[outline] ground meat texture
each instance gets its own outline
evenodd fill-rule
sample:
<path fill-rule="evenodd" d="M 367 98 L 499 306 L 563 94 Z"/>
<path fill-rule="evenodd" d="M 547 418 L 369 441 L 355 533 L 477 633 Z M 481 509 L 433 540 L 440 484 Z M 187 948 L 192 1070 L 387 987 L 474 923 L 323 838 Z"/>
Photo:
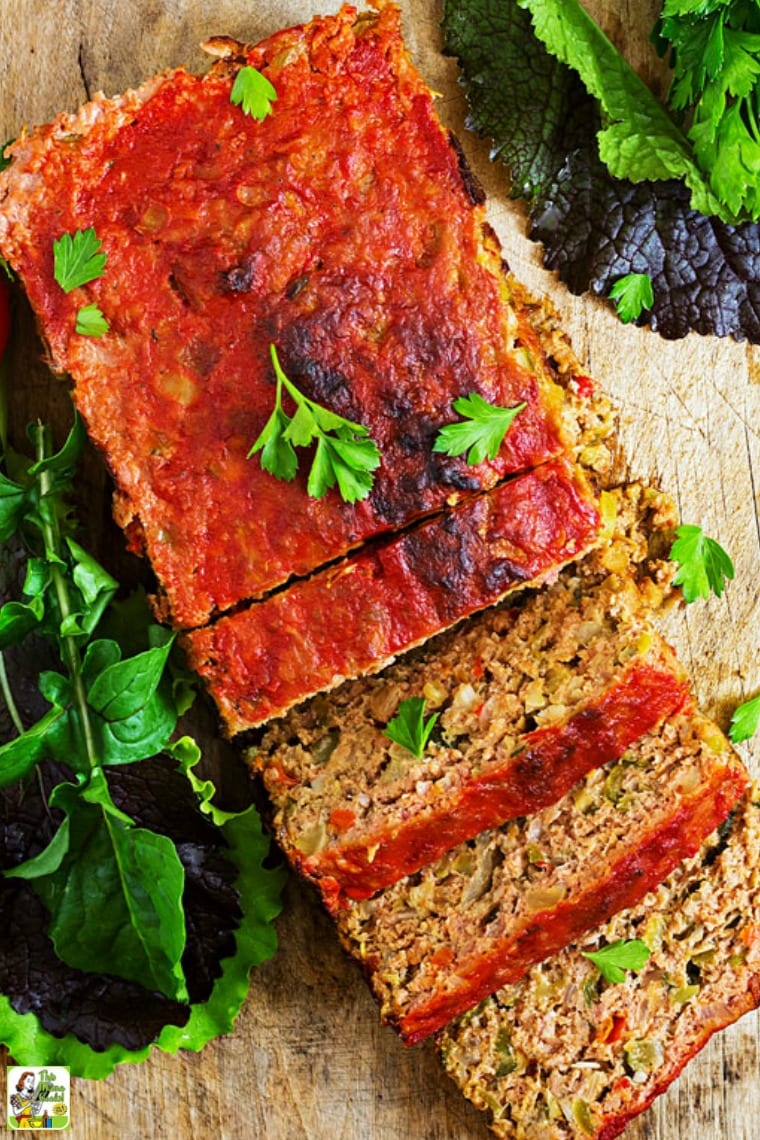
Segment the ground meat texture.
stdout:
<path fill-rule="evenodd" d="M 466 1096 L 491 1116 L 493 1131 L 505 1140 L 612 1140 L 662 1093 L 712 1035 L 760 1003 L 760 789 L 753 787 L 725 825 L 708 839 L 700 851 L 632 909 L 623 911 L 564 951 L 534 967 L 521 981 L 503 988 L 443 1031 L 438 1042 L 444 1066 Z M 609 985 L 582 952 L 593 952 L 615 941 L 643 939 L 652 953 L 641 972 L 627 974 L 624 983 Z"/>
<path fill-rule="evenodd" d="M 723 820 L 747 784 L 746 772 L 717 727 L 697 713 L 683 713 L 665 722 L 659 733 L 642 738 L 615 763 L 593 771 L 564 798 L 540 813 L 484 833 L 369 900 L 350 903 L 335 916 L 344 946 L 361 961 L 380 1003 L 384 1020 L 396 1026 L 408 1044 L 431 1034 L 505 984 L 518 980 L 532 966 L 639 899 L 685 859 L 695 853 L 706 836 Z"/>
<path fill-rule="evenodd" d="M 604 583 L 589 588 L 573 567 L 563 572 L 560 581 L 516 607 L 492 610 L 439 637 L 375 677 L 343 686 L 328 700 L 317 698 L 270 726 L 253 757 L 274 806 L 273 831 L 292 864 L 316 883 L 331 909 L 342 904 L 342 897 L 366 898 L 442 855 L 445 851 L 510 818 L 536 812 L 563 796 L 591 768 L 618 758 L 628 746 L 685 703 L 689 684 L 672 651 L 642 618 L 630 615 Z M 420 759 L 384 734 L 402 700 L 423 696 L 426 715 L 438 714 L 433 738 Z"/>
<path fill-rule="evenodd" d="M 341 905 L 344 896 L 365 898 L 487 827 L 553 802 L 591 766 L 607 763 L 678 705 L 686 689 L 683 673 L 650 625 L 649 612 L 669 600 L 673 565 L 667 559 L 677 518 L 672 501 L 652 488 L 630 483 L 601 492 L 602 536 L 588 555 L 561 571 L 558 582 L 538 594 L 525 591 L 405 655 L 376 677 L 358 679 L 305 703 L 268 725 L 247 756 L 263 776 L 273 807 L 273 829 L 293 865 L 315 882 L 330 910 Z M 427 713 L 437 712 L 440 719 L 421 762 L 389 741 L 383 730 L 403 699 L 424 696 Z M 511 806 L 511 796 L 522 796 L 520 808 Z"/>
<path fill-rule="evenodd" d="M 338 558 L 365 541 L 577 446 L 577 383 L 568 413 L 564 392 L 573 376 L 547 357 L 535 319 L 504 269 L 495 235 L 485 224 L 485 207 L 402 44 L 396 8 L 356 16 L 354 8 L 281 32 L 253 48 L 216 40 L 211 50 L 225 55 L 203 79 L 174 70 L 115 100 L 98 97 L 79 111 L 18 139 L 9 152 L 14 160 L 0 179 L 0 249 L 27 290 L 54 368 L 73 377 L 75 402 L 117 482 L 116 510 L 134 546 L 148 553 L 163 592 L 162 615 L 179 627 L 191 627 Z M 275 406 L 270 344 L 276 344 L 283 368 L 308 397 L 367 427 L 383 456 L 370 497 L 352 506 L 333 491 L 318 500 L 306 496 L 307 457 L 293 483 L 279 481 L 246 456 Z M 528 405 L 514 420 L 496 459 L 476 466 L 431 451 L 439 427 L 457 418 L 451 403 L 472 391 L 501 406 Z M 53 240 L 92 226 L 108 259 L 103 276 L 66 294 L 53 278 Z M 262 71 L 278 92 L 272 113 L 260 122 L 229 102 L 234 75 L 243 63 Z M 76 313 L 84 304 L 97 304 L 111 326 L 101 338 L 75 334 Z"/>
<path fill-rule="evenodd" d="M 230 734 L 237 734 L 287 710 L 303 698 L 353 676 L 378 671 L 395 656 L 476 611 L 494 603 L 518 586 L 541 583 L 593 545 L 600 524 L 595 498 L 580 470 L 560 460 L 547 463 L 373 548 L 364 551 L 268 599 L 182 638 L 190 664 L 206 681 Z"/>

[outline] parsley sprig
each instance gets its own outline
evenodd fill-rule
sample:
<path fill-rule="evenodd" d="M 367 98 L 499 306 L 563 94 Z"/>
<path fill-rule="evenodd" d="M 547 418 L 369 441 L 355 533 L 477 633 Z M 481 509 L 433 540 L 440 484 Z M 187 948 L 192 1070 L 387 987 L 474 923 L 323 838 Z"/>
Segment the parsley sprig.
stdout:
<path fill-rule="evenodd" d="M 320 498 L 336 484 L 344 501 L 351 503 L 364 499 L 370 493 L 374 479 L 373 473 L 380 464 L 380 454 L 366 427 L 348 420 L 304 396 L 282 370 L 275 347 L 272 343 L 270 353 L 276 379 L 275 407 L 262 431 L 248 453 L 249 458 L 261 451 L 261 466 L 276 477 L 291 482 L 298 471 L 298 458 L 294 448 L 316 445 L 308 478 L 307 491 L 311 497 Z M 282 407 L 283 390 L 291 397 L 297 409 L 291 418 Z"/>
<path fill-rule="evenodd" d="M 59 239 L 53 241 L 54 267 L 54 278 L 63 290 L 67 293 L 101 276 L 105 268 L 107 258 L 105 253 L 101 251 L 101 241 L 97 237 L 93 227 L 70 234 L 65 232 Z"/>
<path fill-rule="evenodd" d="M 108 255 L 101 251 L 102 244 L 93 227 L 84 230 L 64 234 L 53 242 L 54 268 L 54 278 L 63 290 L 67 293 L 100 277 L 104 271 Z M 98 306 L 93 303 L 78 308 L 75 329 L 77 334 L 96 337 L 104 335 L 109 330 L 109 323 Z"/>
<path fill-rule="evenodd" d="M 699 598 L 707 598 L 712 590 L 719 598 L 723 594 L 727 580 L 733 580 L 735 571 L 731 558 L 719 543 L 705 535 L 701 527 L 693 525 L 682 525 L 676 530 L 677 538 L 670 551 L 670 558 L 678 563 L 679 568 L 673 580 L 674 584 L 681 586 L 684 599 L 688 604 Z"/>
<path fill-rule="evenodd" d="M 650 310 L 654 303 L 653 287 L 651 277 L 645 273 L 632 273 L 619 278 L 610 289 L 609 296 L 616 306 L 618 316 L 623 323 L 629 323 L 635 320 L 646 310 Z"/>
<path fill-rule="evenodd" d="M 77 313 L 75 331 L 81 335 L 99 337 L 105 334 L 109 328 L 109 323 L 98 306 L 93 303 L 80 308 Z"/>
<path fill-rule="evenodd" d="M 272 112 L 272 104 L 277 98 L 276 90 L 270 81 L 261 73 L 251 66 L 244 66 L 238 71 L 230 93 L 230 101 L 236 105 L 240 105 L 244 113 L 260 121 L 267 117 Z"/>
<path fill-rule="evenodd" d="M 729 731 L 729 736 L 733 743 L 737 743 L 750 738 L 760 729 L 760 694 L 754 697 L 741 704 L 734 710 Z"/>
<path fill-rule="evenodd" d="M 627 971 L 638 971 L 646 964 L 650 956 L 650 950 L 646 943 L 639 939 L 616 941 L 594 952 L 581 952 L 582 956 L 590 960 L 597 968 L 608 983 L 618 984 L 624 981 Z"/>
<path fill-rule="evenodd" d="M 476 465 L 487 459 L 494 460 L 497 455 L 507 431 L 515 418 L 527 405 L 523 402 L 511 409 L 491 404 L 474 391 L 467 396 L 457 398 L 453 403 L 454 410 L 464 417 L 462 422 L 449 424 L 440 429 L 433 446 L 433 451 L 457 457 L 467 451 L 467 464 Z"/>
<path fill-rule="evenodd" d="M 396 714 L 387 725 L 384 735 L 410 752 L 419 760 L 423 756 L 438 717 L 437 713 L 431 714 L 426 720 L 424 716 L 425 698 L 413 697 L 400 702 Z"/>

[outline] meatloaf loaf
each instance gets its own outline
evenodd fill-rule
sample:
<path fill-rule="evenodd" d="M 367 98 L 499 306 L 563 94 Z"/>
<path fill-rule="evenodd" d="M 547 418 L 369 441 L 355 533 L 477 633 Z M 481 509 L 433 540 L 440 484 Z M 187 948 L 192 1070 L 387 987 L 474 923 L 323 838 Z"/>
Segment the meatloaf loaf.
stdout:
<path fill-rule="evenodd" d="M 486 223 L 483 197 L 458 147 L 436 118 L 431 94 L 408 59 L 395 6 L 358 15 L 353 7 L 281 32 L 253 47 L 218 38 L 207 46 L 220 58 L 203 78 L 175 69 L 114 100 L 98 96 L 79 111 L 19 138 L 7 152 L 13 161 L 0 178 L 0 249 L 26 288 L 55 369 L 73 376 L 75 402 L 117 482 L 117 518 L 153 564 L 163 596 L 160 612 L 177 627 L 190 628 L 334 560 L 365 541 L 566 452 L 576 444 L 558 363 L 543 352 L 527 310 L 503 266 L 497 239 Z M 335 489 L 319 499 L 306 495 L 307 456 L 293 482 L 278 481 L 247 454 L 273 411 L 275 395 L 270 346 L 275 344 L 284 370 L 304 395 L 367 429 L 382 454 L 373 489 L 364 501 L 345 503 Z M 495 458 L 476 464 L 432 451 L 439 428 L 457 418 L 452 402 L 471 393 L 510 409 L 524 402 Z M 92 227 L 107 259 L 101 276 L 65 292 L 54 277 L 53 242 Z M 259 120 L 231 102 L 231 87 L 242 66 L 257 68 L 276 90 L 271 112 Z M 101 337 L 76 333 L 77 312 L 96 304 L 109 325 Z"/>
<path fill-rule="evenodd" d="M 379 670 L 395 656 L 521 586 L 539 584 L 593 545 L 600 525 L 594 496 L 580 468 L 556 459 L 426 521 L 262 601 L 182 637 L 191 667 L 203 677 L 232 736 L 283 712 L 306 696 L 332 687 L 347 678 Z"/>
<path fill-rule="evenodd" d="M 431 1034 L 505 984 L 519 980 L 532 964 L 545 958 L 626 907 L 634 905 L 685 858 L 693 856 L 707 835 L 723 820 L 747 784 L 745 770 L 716 726 L 698 714 L 684 712 L 665 722 L 657 733 L 643 738 L 618 761 L 593 771 L 564 798 L 536 815 L 511 821 L 455 848 L 433 863 L 368 900 L 349 903 L 334 916 L 344 946 L 361 961 L 386 1021 L 396 1026 L 408 1044 Z"/>
<path fill-rule="evenodd" d="M 643 898 L 637 907 L 623 911 L 567 949 L 531 969 L 521 981 L 503 988 L 443 1031 L 439 1041 L 444 1066 L 470 1101 L 491 1115 L 493 1131 L 505 1140 L 612 1140 L 669 1085 L 711 1036 L 760 1003 L 760 789 L 754 786 L 725 824 L 708 838 L 699 853 Z M 629 972 L 621 984 L 608 984 L 584 955 L 612 943 L 642 939 L 652 954 L 640 973 Z"/>
<path fill-rule="evenodd" d="M 315 698 L 270 725 L 249 758 L 262 776 L 273 807 L 273 831 L 291 863 L 316 883 L 331 909 L 342 904 L 342 896 L 365 898 L 441 856 L 446 850 L 508 819 L 537 812 L 565 794 L 590 769 L 620 757 L 627 747 L 684 704 L 689 684 L 673 653 L 641 615 L 631 614 L 607 579 L 588 582 L 581 565 L 564 570 L 556 584 L 526 598 L 521 606 L 495 608 L 431 642 L 375 677 L 342 686 L 329 699 Z M 430 743 L 421 756 L 387 738 L 387 725 L 404 700 L 423 697 L 425 715 L 438 715 Z"/>

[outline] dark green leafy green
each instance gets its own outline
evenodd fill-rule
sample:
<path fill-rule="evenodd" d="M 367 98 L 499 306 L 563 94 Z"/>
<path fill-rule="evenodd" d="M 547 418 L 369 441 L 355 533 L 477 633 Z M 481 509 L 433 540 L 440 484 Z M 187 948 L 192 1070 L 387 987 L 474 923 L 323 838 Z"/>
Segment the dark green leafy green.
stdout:
<path fill-rule="evenodd" d="M 106 962 L 110 973 L 139 982 L 176 1000 L 187 1000 L 185 981 L 180 962 L 185 944 L 184 916 L 181 904 L 185 875 L 173 842 L 166 837 L 133 825 L 131 818 L 115 807 L 103 775 L 91 778 L 85 791 L 75 785 L 60 783 L 49 798 L 49 806 L 62 809 L 66 817 L 50 844 L 40 855 L 5 874 L 33 880 L 34 888 L 51 915 L 49 930 L 58 957 L 70 966 L 89 972 L 101 970 Z"/>
<path fill-rule="evenodd" d="M 186 872 L 197 878 L 200 854 L 185 865 L 173 839 L 154 826 L 141 826 L 112 799 L 105 771 L 170 751 L 179 712 L 188 706 L 190 686 L 187 668 L 172 662 L 174 636 L 150 622 L 145 605 L 114 606 L 115 581 L 69 532 L 73 524 L 66 496 L 84 436 L 78 418 L 62 449 L 52 454 L 47 431 L 39 424 L 30 431 L 36 450 L 34 462 L 18 464 L 18 480 L 7 480 L 9 539 L 21 533 L 30 545 L 21 600 L 10 599 L 0 609 L 0 685 L 15 733 L 0 748 L 0 785 L 17 785 L 35 766 L 54 762 L 76 777 L 56 783 L 43 802 L 46 814 L 57 823 L 46 844 L 6 869 L 4 881 L 33 892 L 45 906 L 56 960 L 79 976 L 110 974 L 117 989 L 136 983 L 164 997 L 166 1017 L 177 1024 L 192 1000 L 185 974 L 185 963 L 197 973 L 198 952 L 189 946 L 185 914 Z M 47 710 L 30 723 L 16 705 L 2 650 L 13 654 L 31 637 L 51 642 L 60 658 L 61 670 L 46 668 L 37 677 L 38 699 Z M 200 1043 L 227 1027 L 243 996 L 247 967 L 275 949 L 270 931 L 262 931 L 238 949 L 234 984 L 214 1014 L 202 1008 L 192 1038 Z M 251 872 L 261 896 L 248 920 L 249 929 L 270 923 L 282 880 L 257 867 Z M 242 817 L 210 809 L 205 787 L 199 802 L 214 828 L 241 826 Z M 198 915 L 192 919 L 192 936 L 209 937 L 220 949 L 228 943 L 214 934 L 215 920 Z M 191 788 L 199 750 L 186 740 L 176 745 Z M 128 622 L 131 636 L 122 642 L 99 633 L 123 629 Z M 0 1018 L 3 1040 L 11 1041 L 6 1027 L 15 1015 Z M 256 809 L 244 813 L 253 827 Z M 207 871 L 214 877 L 214 855 Z M 201 970 L 213 985 L 206 965 Z"/>
<path fill-rule="evenodd" d="M 717 215 L 730 223 L 737 220 L 732 211 L 713 194 L 695 158 L 689 141 L 649 89 L 611 43 L 577 0 L 516 0 L 531 12 L 535 34 L 549 52 L 578 74 L 587 90 L 600 104 L 604 125 L 597 135 L 599 156 L 614 177 L 635 182 L 682 179 L 691 191 L 693 208 L 702 213 Z"/>
<path fill-rule="evenodd" d="M 58 239 L 53 241 L 54 275 L 56 281 L 66 293 L 91 281 L 98 278 L 103 274 L 107 259 L 105 253 L 101 252 L 101 241 L 97 237 L 93 227 L 71 233 L 65 233 Z"/>
<path fill-rule="evenodd" d="M 604 126 L 597 101 L 587 92 L 577 73 L 549 53 L 533 32 L 530 15 L 511 0 L 444 0 L 445 48 L 458 57 L 469 105 L 467 126 L 492 140 L 491 157 L 508 167 L 512 195 L 527 197 L 531 208 L 531 237 L 544 245 L 544 265 L 557 272 L 574 293 L 588 291 L 607 298 L 616 280 L 629 274 L 647 274 L 652 280 L 653 305 L 636 319 L 671 339 L 691 331 L 760 342 L 760 227 L 751 221 L 734 226 L 694 211 L 686 184 L 676 180 L 637 183 L 614 177 L 599 159 L 597 135 Z"/>
<path fill-rule="evenodd" d="M 251 66 L 244 66 L 238 71 L 231 90 L 230 100 L 233 104 L 241 106 L 244 113 L 258 120 L 263 120 L 272 112 L 272 104 L 277 98 L 276 90 L 270 81 L 261 73 Z"/>
<path fill-rule="evenodd" d="M 387 725 L 384 735 L 410 752 L 419 760 L 423 756 L 438 717 L 437 712 L 424 719 L 425 699 L 420 697 L 412 697 L 400 702 L 396 714 Z"/>
<path fill-rule="evenodd" d="M 618 984 L 624 981 L 627 971 L 638 971 L 647 963 L 650 957 L 650 950 L 646 943 L 638 939 L 632 940 L 621 940 L 610 944 L 595 952 L 582 952 L 582 956 L 590 960 L 597 968 L 606 981 L 612 984 Z"/>
<path fill-rule="evenodd" d="M 511 409 L 491 404 L 474 391 L 466 397 L 460 397 L 453 402 L 454 409 L 464 418 L 462 422 L 445 425 L 439 432 L 433 446 L 433 452 L 442 452 L 451 456 L 459 456 L 468 450 L 467 461 L 470 465 L 478 464 L 487 459 L 494 460 L 506 434 L 514 419 L 527 405 L 523 402 Z"/>
<path fill-rule="evenodd" d="M 304 396 L 285 374 L 280 364 L 275 346 L 271 344 L 270 351 L 276 379 L 275 407 L 263 429 L 248 453 L 249 458 L 261 451 L 261 467 L 278 478 L 291 482 L 298 470 L 298 459 L 294 448 L 316 445 L 307 482 L 307 492 L 311 497 L 320 498 L 337 484 L 341 497 L 351 503 L 364 499 L 370 493 L 374 479 L 373 473 L 380 464 L 379 450 L 363 425 L 351 422 Z M 297 406 L 292 418 L 281 408 L 284 388 Z"/>
<path fill-rule="evenodd" d="M 654 38 L 662 54 L 668 53 L 674 74 L 668 102 L 687 122 L 686 134 L 693 144 L 695 155 L 712 191 L 735 216 L 744 216 L 756 222 L 760 217 L 760 184 L 757 176 L 760 165 L 760 10 L 752 0 L 721 0 L 696 4 L 689 0 L 665 0 Z"/>
<path fill-rule="evenodd" d="M 705 535 L 701 527 L 693 525 L 682 525 L 676 530 L 677 538 L 670 551 L 670 558 L 678 563 L 679 568 L 673 580 L 674 584 L 680 585 L 686 602 L 690 603 L 700 598 L 708 598 L 711 592 L 721 598 L 727 581 L 734 579 L 734 567 L 731 559 L 718 542 Z"/>

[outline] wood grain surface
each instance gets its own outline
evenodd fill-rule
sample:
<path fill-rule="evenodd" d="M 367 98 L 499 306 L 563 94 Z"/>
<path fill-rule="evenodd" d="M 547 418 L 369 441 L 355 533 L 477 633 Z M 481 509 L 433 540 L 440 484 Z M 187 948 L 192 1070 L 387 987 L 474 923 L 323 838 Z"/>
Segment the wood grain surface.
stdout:
<path fill-rule="evenodd" d="M 254 978 L 249 999 L 234 1034 L 197 1055 L 155 1056 L 139 1067 L 124 1066 L 103 1083 L 76 1081 L 72 1103 L 73 1132 L 84 1140 L 157 1137 L 251 1137 L 282 1140 L 484 1140 L 489 1134 L 484 1119 L 466 1104 L 439 1068 L 431 1047 L 403 1048 L 390 1030 L 379 1028 L 375 1008 L 355 967 L 343 958 L 326 918 L 301 886 L 292 882 L 278 927 L 282 949 Z M 490 197 L 493 222 L 514 272 L 535 291 L 551 295 L 589 372 L 605 385 L 620 409 L 621 440 L 632 473 L 658 482 L 677 497 L 684 521 L 699 523 L 730 550 L 737 575 L 724 597 L 674 612 L 666 630 L 691 672 L 703 708 L 726 728 L 734 705 L 760 690 L 760 503 L 760 348 L 696 337 L 669 343 L 647 330 L 626 327 L 598 300 L 572 297 L 540 264 L 538 250 L 525 239 L 525 210 L 506 199 L 506 176 L 487 162 L 486 147 L 463 131 L 463 102 L 454 64 L 440 54 L 440 9 L 436 0 L 402 0 L 406 36 L 422 74 L 437 93 L 441 116 L 456 130 Z M 322 10 L 336 10 L 338 0 L 129 0 L 0 0 L 0 138 L 73 108 L 99 89 L 111 95 L 179 62 L 195 71 L 207 67 L 197 43 L 217 32 L 252 41 Z M 713 1042 L 648 1114 L 628 1128 L 628 1140 L 756 1140 L 760 1135 L 760 1054 L 757 1016 L 748 1017 Z M 67 418 L 65 392 L 44 368 L 25 306 L 18 302 L 12 419 L 17 433 L 32 416 Z M 628 56 L 654 83 L 662 80 L 645 38 L 658 4 L 645 0 L 589 0 L 589 7 Z M 108 524 L 107 483 L 98 461 L 90 456 L 85 471 L 90 488 L 85 522 L 98 548 L 116 541 Z M 760 747 L 742 745 L 743 754 L 760 776 Z"/>

